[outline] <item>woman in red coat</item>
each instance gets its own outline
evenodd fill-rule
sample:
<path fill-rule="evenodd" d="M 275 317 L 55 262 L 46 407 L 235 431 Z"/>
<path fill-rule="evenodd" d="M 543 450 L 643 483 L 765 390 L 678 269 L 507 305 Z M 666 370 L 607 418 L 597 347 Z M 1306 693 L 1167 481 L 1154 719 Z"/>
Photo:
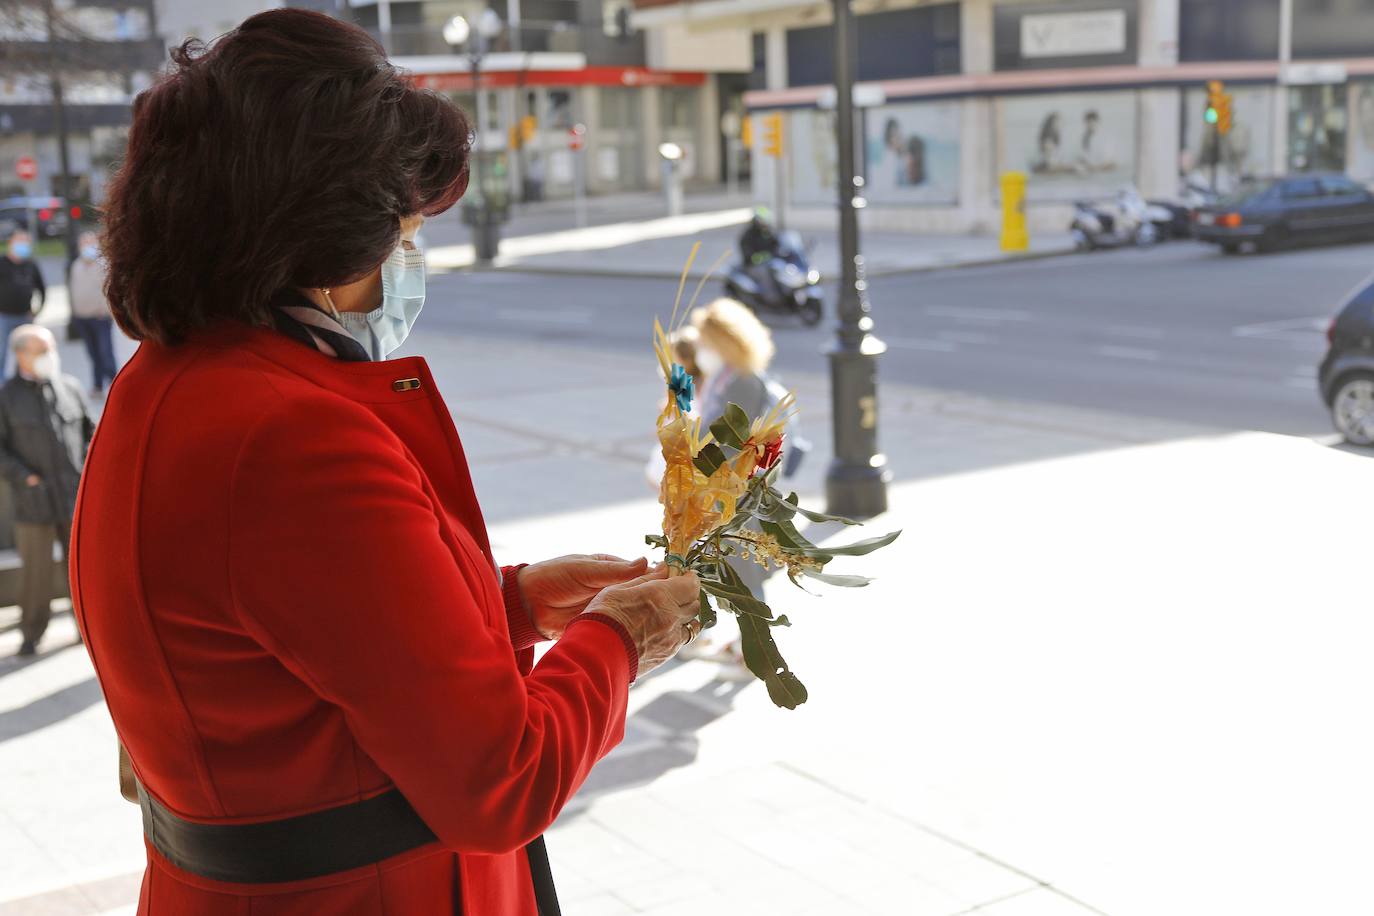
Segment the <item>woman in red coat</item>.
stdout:
<path fill-rule="evenodd" d="M 410 242 L 420 217 L 452 206 L 466 185 L 469 126 L 456 107 L 406 81 L 364 31 L 322 15 L 290 9 L 261 13 L 207 48 L 183 47 L 168 74 L 137 99 L 126 161 L 112 186 L 105 220 L 110 302 L 123 330 L 144 343 L 116 382 L 90 452 L 74 525 L 70 572 L 76 613 L 115 724 L 138 779 L 148 854 L 139 914 L 550 916 L 558 910 L 540 837 L 597 762 L 622 738 L 629 683 L 693 638 L 697 582 L 608 557 L 569 557 L 525 567 L 496 566 L 451 416 L 423 359 L 385 359 L 407 334 L 423 301 L 423 261 Z M 532 645 L 543 637 L 559 639 L 534 668 Z"/>

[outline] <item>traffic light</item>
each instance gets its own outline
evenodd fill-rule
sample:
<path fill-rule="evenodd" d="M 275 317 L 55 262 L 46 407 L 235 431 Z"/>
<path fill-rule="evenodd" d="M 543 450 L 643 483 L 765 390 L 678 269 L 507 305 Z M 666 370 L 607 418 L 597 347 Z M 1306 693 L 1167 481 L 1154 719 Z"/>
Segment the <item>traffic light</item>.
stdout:
<path fill-rule="evenodd" d="M 764 120 L 764 151 L 766 155 L 776 158 L 781 158 L 783 154 L 783 117 L 781 113 L 773 113 L 766 116 Z"/>
<path fill-rule="evenodd" d="M 1218 124 L 1220 109 L 1220 98 L 1223 93 L 1223 84 L 1219 81 L 1208 81 L 1207 86 L 1207 96 L 1204 114 L 1204 119 L 1207 124 L 1214 125 Z"/>
<path fill-rule="evenodd" d="M 1232 112 L 1232 98 L 1230 94 L 1224 91 L 1224 83 L 1214 80 L 1207 83 L 1207 99 L 1204 114 L 1204 122 L 1216 128 L 1219 135 L 1227 135 L 1233 127 Z"/>

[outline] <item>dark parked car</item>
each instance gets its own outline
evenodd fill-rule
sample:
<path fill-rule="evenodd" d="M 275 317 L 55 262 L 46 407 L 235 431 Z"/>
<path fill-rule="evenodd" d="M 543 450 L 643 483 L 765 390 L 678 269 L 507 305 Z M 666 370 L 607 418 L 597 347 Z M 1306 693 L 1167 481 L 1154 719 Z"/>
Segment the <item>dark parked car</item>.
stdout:
<path fill-rule="evenodd" d="M 1349 443 L 1365 446 L 1374 445 L 1374 276 L 1359 286 L 1342 305 L 1328 327 L 1329 349 L 1319 368 L 1319 384 L 1322 397 L 1331 412 L 1335 426 Z"/>
<path fill-rule="evenodd" d="M 14 197 L 0 200 L 0 235 L 7 235 L 17 228 L 25 228 L 37 238 L 60 238 L 66 233 L 68 218 L 79 220 L 82 218 L 82 208 L 76 205 L 69 207 L 64 199 L 56 197 Z"/>
<path fill-rule="evenodd" d="M 1299 175 L 1287 177 L 1250 181 L 1212 205 L 1198 209 L 1195 219 L 1195 234 L 1199 239 L 1217 244 L 1228 254 L 1243 250 L 1270 250 L 1283 244 L 1310 241 L 1338 241 L 1374 235 L 1374 195 L 1365 187 L 1343 176 L 1331 175 Z"/>

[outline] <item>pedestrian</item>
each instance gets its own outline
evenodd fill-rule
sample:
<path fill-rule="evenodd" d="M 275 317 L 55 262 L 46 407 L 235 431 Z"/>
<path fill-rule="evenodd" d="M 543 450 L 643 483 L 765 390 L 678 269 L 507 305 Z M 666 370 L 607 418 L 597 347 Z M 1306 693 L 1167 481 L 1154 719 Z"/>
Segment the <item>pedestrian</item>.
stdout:
<path fill-rule="evenodd" d="M 79 256 L 72 264 L 69 271 L 68 289 L 72 315 L 72 322 L 84 343 L 91 363 L 93 380 L 90 394 L 94 399 L 103 396 L 106 385 L 114 379 L 116 369 L 112 337 L 113 322 L 103 287 L 106 279 L 106 265 L 101 257 L 97 234 L 88 230 L 79 236 Z"/>
<path fill-rule="evenodd" d="M 559 912 L 542 835 L 625 729 L 629 686 L 696 636 L 700 582 L 636 560 L 582 554 L 526 565 L 497 565 L 453 418 L 423 357 L 394 358 L 425 305 L 424 257 L 413 241 L 422 221 L 455 205 L 467 187 L 471 123 L 449 98 L 418 85 L 363 28 L 318 12 L 290 7 L 260 12 L 206 46 L 191 41 L 172 52 L 169 68 L 135 100 L 124 160 L 107 187 L 103 240 L 111 310 L 122 330 L 141 343 L 110 392 L 90 455 L 73 526 L 71 574 L 75 608 L 142 810 L 148 860 L 138 914 L 309 913 L 313 916 L 534 916 Z M 556 410 L 566 393 L 553 386 L 541 409 Z M 534 667 L 535 643 L 556 639 Z"/>
<path fill-rule="evenodd" d="M 15 509 L 15 540 L 20 560 L 21 656 L 32 656 L 50 621 L 55 573 L 53 542 L 60 543 L 65 555 L 83 463 L 94 428 L 77 380 L 61 373 L 56 341 L 49 329 L 30 324 L 17 327 L 7 340 L 16 362 L 16 373 L 0 387 L 0 473 L 10 485 Z"/>
<path fill-rule="evenodd" d="M 705 377 L 700 399 L 703 423 L 708 425 L 723 414 L 728 404 L 738 404 L 752 419 L 766 415 L 788 392 L 769 372 L 775 349 L 770 330 L 749 308 L 734 300 L 722 298 L 692 312 L 691 325 L 697 329 L 695 360 Z M 687 650 L 687 656 L 719 661 L 724 678 L 744 680 L 751 676 L 744 665 L 740 641 L 734 628 L 722 614 L 717 625 Z M 790 428 L 785 441 L 783 475 L 792 476 L 810 445 Z M 757 594 L 768 574 L 753 561 L 734 558 L 729 564 L 753 593 Z"/>
<path fill-rule="evenodd" d="M 17 327 L 31 322 L 46 300 L 46 287 L 39 267 L 33 260 L 33 243 L 29 232 L 23 229 L 15 229 L 7 241 L 5 257 L 0 260 L 0 332 L 6 342 Z M 0 348 L 0 379 L 4 378 L 8 369 L 9 347 Z M 34 301 L 35 292 L 39 298 L 36 307 Z"/>

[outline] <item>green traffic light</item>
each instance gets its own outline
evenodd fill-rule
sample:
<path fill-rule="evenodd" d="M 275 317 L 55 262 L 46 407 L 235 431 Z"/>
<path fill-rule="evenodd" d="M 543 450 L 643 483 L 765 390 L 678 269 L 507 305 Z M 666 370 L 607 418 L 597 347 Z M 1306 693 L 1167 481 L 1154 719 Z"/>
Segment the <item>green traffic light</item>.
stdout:
<path fill-rule="evenodd" d="M 1204 118 L 1205 122 L 1213 125 L 1217 123 L 1219 119 L 1217 108 L 1210 106 L 1205 109 Z"/>

